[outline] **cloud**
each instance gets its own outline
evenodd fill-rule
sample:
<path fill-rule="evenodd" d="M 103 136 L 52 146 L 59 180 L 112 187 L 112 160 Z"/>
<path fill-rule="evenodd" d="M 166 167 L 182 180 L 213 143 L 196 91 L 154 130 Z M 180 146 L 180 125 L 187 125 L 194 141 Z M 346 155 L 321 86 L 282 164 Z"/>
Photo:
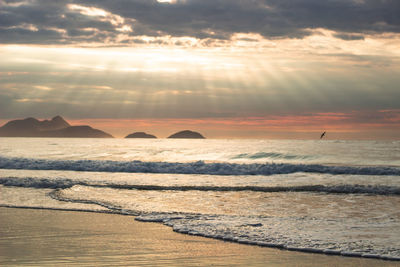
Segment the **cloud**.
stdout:
<path fill-rule="evenodd" d="M 336 33 L 338 34 L 334 34 L 334 37 L 344 40 L 363 40 L 365 39 L 363 35 L 359 34 L 355 34 L 341 33 Z"/>
<path fill-rule="evenodd" d="M 322 28 L 337 32 L 336 37 L 345 40 L 360 40 L 365 34 L 400 33 L 400 0 L 340 0 L 332 1 L 310 0 L 196 0 L 174 1 L 138 0 L 119 0 L 113 1 L 97 0 L 54 1 L 46 0 L 16 1 L 0 0 L 0 43 L 40 43 L 45 44 L 62 43 L 91 43 L 122 44 L 139 43 L 138 36 L 159 37 L 163 36 L 178 37 L 190 37 L 202 40 L 229 40 L 236 33 L 255 33 L 268 39 L 281 38 L 302 38 L 313 33 L 313 29 Z"/>

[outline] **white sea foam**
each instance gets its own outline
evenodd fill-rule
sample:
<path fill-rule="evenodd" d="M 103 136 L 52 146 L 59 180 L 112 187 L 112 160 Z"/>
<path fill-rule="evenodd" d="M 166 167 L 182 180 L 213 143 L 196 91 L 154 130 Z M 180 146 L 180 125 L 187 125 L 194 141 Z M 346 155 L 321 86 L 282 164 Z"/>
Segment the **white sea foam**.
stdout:
<path fill-rule="evenodd" d="M 177 232 L 248 244 L 281 248 L 305 252 L 395 260 L 400 258 L 400 212 L 395 208 L 400 206 L 400 142 L 308 141 L 238 140 L 101 140 L 49 139 L 0 139 L 0 206 L 77 210 L 136 215 L 138 220 L 161 222 L 171 227 Z"/>
<path fill-rule="evenodd" d="M 78 211 L 108 212 L 110 212 L 110 210 L 97 205 L 87 203 L 69 202 L 62 202 L 55 200 L 49 195 L 54 190 L 43 188 L 37 188 L 33 189 L 31 188 L 9 187 L 4 186 L 0 185 L 0 206 L 3 207 L 28 208 L 45 209 L 65 210 Z"/>
<path fill-rule="evenodd" d="M 27 177 L 23 178 L 9 177 L 0 177 L 0 184 L 7 186 L 41 188 L 47 188 L 60 189 L 69 188 L 73 186 L 78 185 L 119 189 L 128 189 L 160 191 L 162 190 L 175 191 L 231 191 L 236 192 L 241 191 L 264 192 L 309 192 L 324 193 L 347 194 L 363 194 L 386 195 L 400 195 L 400 187 L 396 186 L 374 185 L 345 184 L 333 185 L 318 185 L 284 186 L 272 186 L 268 187 L 264 186 L 217 186 L 195 185 L 170 186 L 166 185 L 138 184 L 114 183 L 108 182 L 68 179 L 40 178 Z"/>
<path fill-rule="evenodd" d="M 389 175 L 400 176 L 400 168 L 396 167 L 372 166 L 335 166 L 296 164 L 282 164 L 267 163 L 263 164 L 259 163 L 251 164 L 219 163 L 206 163 L 202 161 L 182 163 L 160 162 L 124 161 L 84 160 L 53 160 L 22 158 L 10 158 L 0 157 L 0 169 L 15 169 L 38 170 L 64 170 L 83 171 L 106 172 L 152 173 L 196 174 L 227 175 L 262 175 L 287 174 L 299 172 L 312 173 L 342 174 L 355 175 Z"/>
<path fill-rule="evenodd" d="M 177 232 L 214 238 L 247 244 L 284 248 L 298 251 L 371 257 L 376 254 L 378 258 L 395 260 L 400 257 L 400 241 L 397 237 L 400 233 L 400 213 L 392 208 L 400 204 L 398 197 L 378 196 L 305 194 L 297 192 L 287 193 L 244 192 L 184 191 L 148 191 L 75 186 L 71 188 L 56 191 L 55 198 L 62 200 L 90 204 L 97 204 L 124 214 L 139 214 L 137 219 L 142 221 L 161 222 L 171 227 Z M 353 203 L 353 206 L 345 206 L 344 203 Z M 241 203 L 232 201 L 239 198 Z M 369 205 L 373 201 L 375 205 Z"/>
<path fill-rule="evenodd" d="M 42 159 L 65 160 L 79 160 L 83 159 L 98 160 L 127 161 L 137 160 L 145 162 L 193 162 L 202 160 L 206 162 L 255 163 L 263 163 L 267 162 L 299 164 L 338 165 L 391 166 L 400 166 L 400 141 L 356 141 L 304 140 L 206 140 L 153 139 L 151 140 L 137 139 L 86 139 L 83 143 L 81 139 L 31 138 L 0 138 L 0 156 L 7 157 L 29 158 L 33 157 Z"/>
<path fill-rule="evenodd" d="M 71 181 L 57 181 L 53 184 L 48 180 L 37 179 L 37 185 L 31 180 L 25 185 L 23 178 L 17 186 L 9 184 L 0 188 L 1 193 L 0 206 L 7 206 L 109 212 L 130 215 L 139 215 L 137 219 L 143 221 L 162 222 L 177 232 L 248 244 L 289 249 L 298 251 L 368 257 L 395 260 L 400 258 L 400 244 L 398 238 L 400 227 L 399 212 L 391 214 L 389 207 L 398 205 L 399 197 L 381 196 L 379 202 L 374 196 L 348 195 L 343 196 L 311 195 L 299 192 L 254 192 L 250 194 L 245 191 L 190 191 L 117 189 L 108 187 L 97 187 L 81 185 L 71 186 Z M 353 202 L 353 208 L 342 206 L 342 202 Z M 349 215 L 357 212 L 363 216 L 354 218 Z M 59 186 L 66 189 L 47 189 Z M 236 198 L 241 199 L 240 203 L 234 202 Z M 10 177 L 7 181 L 18 180 Z M 369 205 L 373 200 L 376 205 Z M 368 240 L 362 237 L 368 235 Z M 48 198 L 55 199 L 50 202 Z M 336 202 L 336 208 L 332 206 Z"/>
<path fill-rule="evenodd" d="M 357 230 L 351 233 L 340 231 L 343 223 L 346 223 L 346 229 L 357 223 L 349 219 L 345 221 L 328 222 L 314 218 L 301 217 L 295 218 L 261 217 L 196 215 L 168 214 L 152 213 L 154 214 L 146 214 L 136 217 L 137 220 L 148 222 L 161 222 L 168 226 L 172 227 L 174 231 L 184 233 L 248 244 L 270 247 L 282 248 L 295 251 L 318 253 L 359 257 L 375 258 L 393 260 L 400 260 L 399 243 L 390 243 L 391 240 L 397 242 L 396 236 L 392 236 L 388 239 L 383 238 L 371 240 L 358 238 L 365 231 L 373 235 L 374 229 L 380 226 L 372 224 L 358 225 Z M 318 231 L 324 229 L 324 231 Z"/>

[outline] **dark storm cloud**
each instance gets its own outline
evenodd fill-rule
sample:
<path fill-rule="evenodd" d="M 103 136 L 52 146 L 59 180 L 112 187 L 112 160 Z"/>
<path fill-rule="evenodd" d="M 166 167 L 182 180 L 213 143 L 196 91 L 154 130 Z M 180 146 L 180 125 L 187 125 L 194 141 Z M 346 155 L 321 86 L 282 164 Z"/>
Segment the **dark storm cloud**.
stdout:
<path fill-rule="evenodd" d="M 72 10 L 68 9 L 67 5 L 70 1 L 54 1 L 41 0 L 37 1 L 29 1 L 20 5 L 9 5 L 0 2 L 0 43 L 42 43 L 46 44 L 79 42 L 82 41 L 101 42 L 108 37 L 114 37 L 118 32 L 115 26 L 109 21 L 101 20 L 97 17 L 84 15 Z"/>
<path fill-rule="evenodd" d="M 359 34 L 355 34 L 341 33 L 337 33 L 339 34 L 334 34 L 334 37 L 344 40 L 364 40 L 364 36 Z"/>
<path fill-rule="evenodd" d="M 63 39 L 60 33 L 56 31 L 52 30 L 48 30 L 42 29 L 35 31 L 27 29 L 21 28 L 12 28 L 10 29 L 0 29 L 0 37 L 1 43 L 6 44 L 20 44 L 20 43 L 24 44 L 28 43 L 35 44 L 43 44 L 41 43 L 51 44 L 62 43 Z"/>
<path fill-rule="evenodd" d="M 67 43 L 84 41 L 91 42 L 102 42 L 106 40 L 114 40 L 121 32 L 120 27 L 124 25 L 132 27 L 133 31 L 124 33 L 133 36 L 143 35 L 156 36 L 189 36 L 204 39 L 229 39 L 232 34 L 240 32 L 245 33 L 258 33 L 268 38 L 301 38 L 310 34 L 309 29 L 322 28 L 330 29 L 339 32 L 335 37 L 347 40 L 363 39 L 363 34 L 373 34 L 387 32 L 400 33 L 400 1 L 396 0 L 280 0 L 180 0 L 173 4 L 165 3 L 160 3 L 155 0 L 128 0 L 108 1 L 102 0 L 52 1 L 47 0 L 29 1 L 4 1 L 0 2 L 0 39 L 2 43 L 52 43 L 56 42 Z M 69 3 L 89 7 L 95 7 L 106 11 L 123 18 L 124 22 L 118 24 L 98 16 L 89 16 L 68 8 Z"/>

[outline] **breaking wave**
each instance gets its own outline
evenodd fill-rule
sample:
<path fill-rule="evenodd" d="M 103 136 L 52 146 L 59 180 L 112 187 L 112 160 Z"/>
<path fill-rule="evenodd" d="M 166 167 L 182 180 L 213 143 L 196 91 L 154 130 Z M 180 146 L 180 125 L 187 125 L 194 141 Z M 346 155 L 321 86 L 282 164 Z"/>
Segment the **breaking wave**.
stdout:
<path fill-rule="evenodd" d="M 6 177 L 2 177 L 0 180 L 0 185 L 9 186 L 35 188 L 66 189 L 76 185 L 95 187 L 103 187 L 117 189 L 140 190 L 146 190 L 159 191 L 163 190 L 168 191 L 219 191 L 223 192 L 236 191 L 269 192 L 308 192 L 323 193 L 346 194 L 362 194 L 385 195 L 400 195 L 400 187 L 395 186 L 375 185 L 342 184 L 340 185 L 313 185 L 291 186 L 275 186 L 271 187 L 261 186 L 180 186 L 169 186 L 134 184 L 120 184 L 114 183 L 93 181 L 93 182 L 79 180 L 67 179 L 32 178 L 28 177 L 24 178 Z"/>
<path fill-rule="evenodd" d="M 193 214 L 173 214 L 152 213 L 148 214 L 143 214 L 137 217 L 136 220 L 146 222 L 158 222 L 168 226 L 172 227 L 175 232 L 186 234 L 218 239 L 245 244 L 284 249 L 294 251 L 325 254 L 330 255 L 340 255 L 345 256 L 371 258 L 395 261 L 400 261 L 399 255 L 390 255 L 386 251 L 378 249 L 372 252 L 367 249 L 360 250 L 357 244 L 344 241 L 334 244 L 333 249 L 331 243 L 318 240 L 303 239 L 303 237 L 297 233 L 290 235 L 279 230 L 274 233 L 271 229 L 275 230 L 273 225 L 280 225 L 280 219 L 275 217 L 267 217 L 257 218 L 234 216 L 199 215 Z M 316 220 L 306 220 L 303 218 L 288 218 L 288 223 L 293 225 L 294 230 L 300 225 L 306 224 L 308 227 L 324 222 Z"/>
<path fill-rule="evenodd" d="M 259 159 L 263 158 L 280 159 L 286 159 L 290 160 L 299 159 L 307 159 L 312 158 L 312 156 L 304 155 L 300 155 L 286 154 L 275 152 L 258 152 L 253 154 L 245 153 L 241 153 L 231 158 L 234 159 Z"/>
<path fill-rule="evenodd" d="M 356 175 L 389 175 L 400 176 L 400 168 L 396 167 L 374 166 L 330 166 L 314 164 L 309 164 L 263 163 L 246 164 L 228 163 L 207 163 L 200 161 L 185 163 L 155 162 L 131 161 L 90 160 L 53 160 L 41 159 L 19 158 L 12 158 L 0 157 L 0 169 L 15 169 L 38 170 L 64 170 L 77 171 L 100 172 L 118 172 L 141 173 L 158 173 L 181 174 L 198 174 L 221 175 L 262 175 L 285 174 L 300 172 L 311 173 L 343 174 Z"/>

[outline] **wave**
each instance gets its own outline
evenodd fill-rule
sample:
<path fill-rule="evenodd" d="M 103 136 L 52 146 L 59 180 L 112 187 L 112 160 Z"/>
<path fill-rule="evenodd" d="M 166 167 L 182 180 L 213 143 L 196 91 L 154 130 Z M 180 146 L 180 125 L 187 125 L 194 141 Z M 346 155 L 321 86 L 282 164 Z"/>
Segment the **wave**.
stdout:
<path fill-rule="evenodd" d="M 133 214 L 128 214 L 120 213 L 120 212 L 109 209 L 110 210 L 101 210 L 95 209 L 97 210 L 89 209 L 73 208 L 69 208 L 59 207 L 61 208 L 50 207 L 32 206 L 16 205 L 0 204 L 0 207 L 5 208 L 12 208 L 25 209 L 44 210 L 66 211 L 83 212 L 103 213 L 110 214 L 130 215 L 132 215 Z M 62 201 L 64 200 L 59 200 Z"/>
<path fill-rule="evenodd" d="M 350 242 L 342 240 L 333 245 L 331 241 L 325 245 L 323 240 L 303 239 L 302 235 L 297 233 L 292 236 L 289 234 L 281 232 L 280 218 L 266 217 L 261 218 L 237 217 L 223 215 L 219 216 L 213 215 L 175 214 L 151 213 L 137 216 L 135 220 L 146 222 L 157 222 L 172 227 L 173 231 L 180 233 L 205 237 L 240 243 L 244 244 L 283 249 L 294 251 L 353 257 L 373 258 L 377 259 L 395 261 L 400 261 L 400 256 L 391 254 L 384 248 L 377 247 L 372 250 L 368 247 L 359 248 L 359 243 L 355 246 Z M 314 220 L 298 222 L 294 220 L 294 225 L 308 223 Z M 259 228 L 263 228 L 267 234 L 265 236 Z M 274 225 L 278 225 L 278 228 L 275 233 Z M 335 248 L 328 248 L 334 246 Z"/>
<path fill-rule="evenodd" d="M 15 169 L 38 170 L 64 170 L 77 171 L 100 172 L 118 172 L 141 173 L 197 174 L 222 175 L 262 175 L 285 174 L 300 172 L 313 173 L 341 174 L 356 175 L 389 175 L 400 176 L 400 168 L 396 167 L 376 166 L 330 166 L 314 164 L 263 163 L 244 164 L 230 163 L 207 163 L 200 161 L 183 163 L 163 162 L 125 161 L 95 160 L 53 160 L 41 159 L 19 158 L 12 158 L 0 157 L 0 169 Z"/>
<path fill-rule="evenodd" d="M 290 160 L 299 159 L 307 159 L 312 158 L 312 156 L 304 155 L 298 155 L 286 154 L 275 152 L 258 152 L 253 154 L 243 153 L 239 154 L 231 158 L 234 159 L 259 159 L 263 158 L 282 159 L 286 159 Z"/>
<path fill-rule="evenodd" d="M 216 191 L 227 192 L 231 191 L 235 192 L 240 191 L 245 191 L 273 193 L 274 192 L 309 192 L 322 193 L 345 194 L 362 194 L 385 195 L 400 195 L 400 187 L 395 186 L 375 185 L 342 184 L 340 185 L 312 185 L 290 186 L 273 186 L 269 187 L 263 186 L 195 186 L 164 186 L 156 185 L 134 184 L 119 184 L 94 181 L 92 182 L 79 180 L 65 179 L 33 178 L 28 177 L 24 178 L 6 177 L 0 177 L 0 183 L 4 186 L 10 186 L 36 188 L 65 189 L 77 185 L 95 187 L 105 187 L 115 189 L 164 191 Z"/>
<path fill-rule="evenodd" d="M 148 213 L 142 214 L 106 205 L 102 203 L 90 202 L 92 204 L 103 206 L 108 208 L 108 210 L 99 210 L 67 208 L 38 207 L 15 205 L 8 205 L 0 204 L 0 207 L 9 208 L 34 209 L 43 210 L 68 211 L 77 212 L 88 212 L 134 216 L 136 221 L 145 222 L 152 222 L 161 223 L 172 228 L 173 231 L 178 233 L 205 237 L 222 240 L 226 242 L 232 242 L 249 245 L 264 247 L 276 248 L 308 253 L 313 253 L 351 257 L 371 258 L 389 261 L 400 261 L 400 256 L 387 253 L 388 252 L 364 252 L 341 249 L 332 249 L 323 247 L 307 246 L 292 243 L 292 241 L 288 242 L 286 240 L 277 238 L 264 238 L 268 240 L 262 240 L 252 239 L 251 235 L 244 233 L 238 234 L 232 233 L 225 229 L 222 231 L 218 231 L 218 227 L 212 225 L 213 220 L 223 226 L 227 220 L 221 216 L 224 221 L 218 222 L 218 216 L 214 215 L 181 214 L 168 213 L 170 214 L 160 213 Z M 244 223 L 238 227 L 249 229 L 263 227 L 264 223 L 255 223 L 251 221 Z M 90 201 L 75 201 L 61 196 L 57 196 L 57 191 L 50 196 L 60 201 L 72 202 L 87 203 Z M 190 223 L 190 221 L 199 222 L 207 227 L 198 228 L 196 224 Z M 211 227 L 216 230 L 210 232 Z M 256 233 L 260 231 L 255 230 Z M 249 218 L 251 220 L 255 218 Z"/>

